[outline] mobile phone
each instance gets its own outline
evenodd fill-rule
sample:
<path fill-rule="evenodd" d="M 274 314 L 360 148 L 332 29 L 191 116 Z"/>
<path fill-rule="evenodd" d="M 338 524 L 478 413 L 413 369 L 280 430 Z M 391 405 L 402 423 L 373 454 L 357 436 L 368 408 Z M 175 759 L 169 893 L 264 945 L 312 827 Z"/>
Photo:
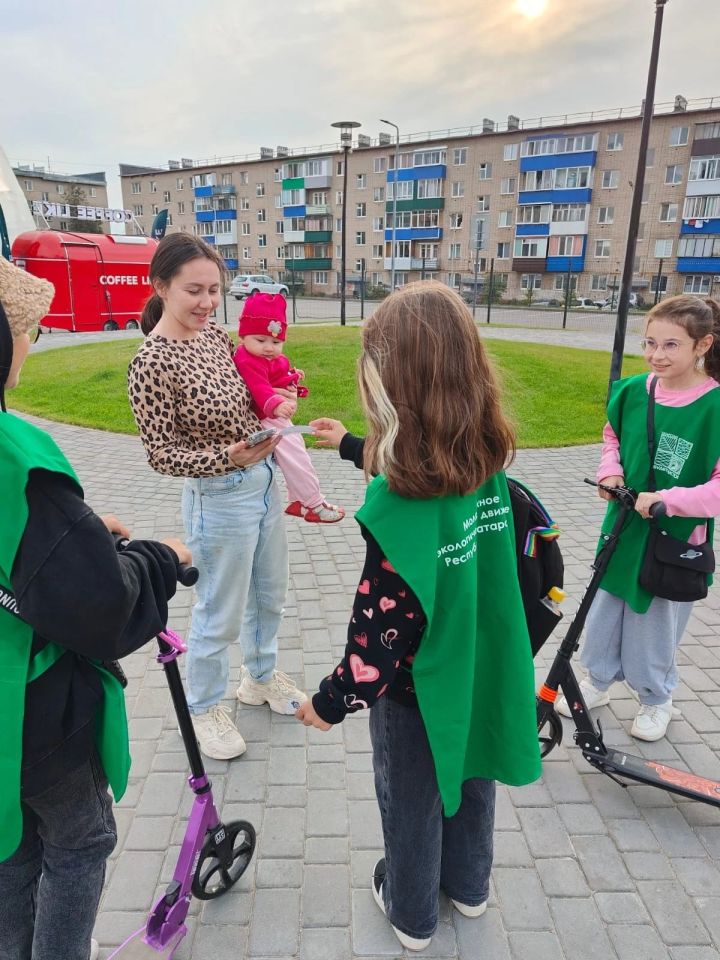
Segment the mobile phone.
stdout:
<path fill-rule="evenodd" d="M 247 447 L 252 447 L 262 442 L 275 436 L 276 432 L 275 428 L 267 428 L 254 433 L 248 436 L 245 441 Z"/>

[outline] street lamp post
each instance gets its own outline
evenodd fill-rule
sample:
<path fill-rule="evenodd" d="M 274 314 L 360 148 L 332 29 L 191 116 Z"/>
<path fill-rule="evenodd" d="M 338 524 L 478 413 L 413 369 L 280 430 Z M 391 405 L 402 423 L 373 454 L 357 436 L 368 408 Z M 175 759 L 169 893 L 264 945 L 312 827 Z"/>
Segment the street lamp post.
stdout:
<path fill-rule="evenodd" d="M 641 131 L 641 135 L 628 231 L 627 245 L 618 304 L 618 310 L 611 365 L 608 393 L 614 381 L 620 378 L 621 374 L 634 262 L 642 198 L 644 186 L 647 150 L 651 123 L 653 114 L 655 89 L 664 8 L 668 0 L 655 0 L 655 21 Z"/>
<path fill-rule="evenodd" d="M 398 188 L 400 131 L 398 125 L 390 121 L 381 119 L 380 122 L 393 127 L 396 133 L 395 150 L 395 177 L 393 185 L 393 221 L 391 237 L 391 292 L 395 291 L 395 261 L 396 239 L 397 199 Z"/>
<path fill-rule="evenodd" d="M 346 234 L 347 212 L 347 178 L 348 156 L 352 146 L 352 130 L 361 126 L 360 122 L 350 121 L 341 121 L 330 124 L 333 128 L 340 128 L 340 138 L 344 156 L 343 163 L 343 192 L 342 215 L 341 256 L 340 325 L 346 325 Z"/>

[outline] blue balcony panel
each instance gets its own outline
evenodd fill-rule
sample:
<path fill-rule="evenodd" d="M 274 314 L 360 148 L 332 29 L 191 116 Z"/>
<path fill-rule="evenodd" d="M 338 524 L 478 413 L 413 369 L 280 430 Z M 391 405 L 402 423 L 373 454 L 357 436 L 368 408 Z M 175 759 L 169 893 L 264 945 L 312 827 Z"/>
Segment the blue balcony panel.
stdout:
<path fill-rule="evenodd" d="M 215 211 L 215 220 L 237 220 L 237 211 L 233 209 L 230 210 L 219 210 Z"/>
<path fill-rule="evenodd" d="M 215 245 L 216 244 L 216 240 L 215 236 L 203 236 L 201 239 L 205 242 L 211 245 Z"/>
<path fill-rule="evenodd" d="M 516 237 L 539 236 L 549 236 L 550 230 L 550 225 L 540 223 L 538 224 L 518 224 L 516 228 Z"/>
<path fill-rule="evenodd" d="M 402 168 L 399 170 L 396 179 L 396 171 L 392 170 L 387 172 L 387 183 L 393 182 L 397 179 L 400 181 L 412 181 L 424 179 L 446 178 L 446 165 L 442 164 L 418 166 L 407 168 Z"/>
<path fill-rule="evenodd" d="M 306 217 L 306 205 L 287 206 L 283 206 L 283 214 L 284 218 Z"/>
<path fill-rule="evenodd" d="M 578 189 L 546 190 L 538 191 L 521 191 L 518 195 L 518 204 L 569 203 L 591 203 L 592 191 L 590 188 L 580 188 Z"/>
<path fill-rule="evenodd" d="M 682 273 L 713 274 L 720 275 L 720 257 L 678 257 L 677 262 L 677 272 Z"/>
<path fill-rule="evenodd" d="M 682 222 L 680 231 L 681 235 L 686 235 L 690 234 L 697 235 L 720 235 L 720 218 L 704 220 L 699 227 L 694 224 L 687 221 Z"/>
<path fill-rule="evenodd" d="M 584 269 L 584 253 L 583 255 L 570 257 L 564 256 L 548 257 L 546 263 L 546 272 L 567 273 L 569 269 L 572 272 L 582 272 Z"/>
<path fill-rule="evenodd" d="M 194 188 L 194 197 L 208 197 L 212 195 L 213 186 L 200 186 Z"/>
<path fill-rule="evenodd" d="M 226 257 L 224 261 L 226 266 L 230 269 L 237 269 L 239 265 L 238 259 L 227 258 Z"/>
<path fill-rule="evenodd" d="M 211 222 L 215 220 L 215 211 L 209 210 L 211 211 L 196 211 L 195 217 L 197 222 Z"/>
<path fill-rule="evenodd" d="M 443 234 L 442 228 L 436 227 L 431 228 L 398 228 L 395 233 L 395 238 L 397 241 L 402 240 L 434 240 L 441 239 Z M 385 240 L 392 241 L 393 234 L 391 228 L 385 228 Z"/>
<path fill-rule="evenodd" d="M 520 172 L 545 170 L 561 168 L 586 166 L 595 167 L 597 160 L 597 151 L 583 151 L 581 152 L 524 157 L 520 158 Z"/>

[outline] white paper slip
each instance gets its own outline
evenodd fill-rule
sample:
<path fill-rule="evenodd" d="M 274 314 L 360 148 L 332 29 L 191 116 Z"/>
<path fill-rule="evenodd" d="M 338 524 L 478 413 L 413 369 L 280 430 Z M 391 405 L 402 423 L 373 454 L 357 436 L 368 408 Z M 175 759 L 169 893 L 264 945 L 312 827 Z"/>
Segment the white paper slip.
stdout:
<path fill-rule="evenodd" d="M 308 425 L 291 425 L 278 431 L 280 436 L 296 433 L 313 435 L 316 431 Z"/>

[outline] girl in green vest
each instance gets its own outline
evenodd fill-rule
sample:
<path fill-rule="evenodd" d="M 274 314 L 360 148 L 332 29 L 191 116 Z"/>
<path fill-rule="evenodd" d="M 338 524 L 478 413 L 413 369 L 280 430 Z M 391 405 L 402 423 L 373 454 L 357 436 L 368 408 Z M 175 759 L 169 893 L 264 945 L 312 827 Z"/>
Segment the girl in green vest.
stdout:
<path fill-rule="evenodd" d="M 86 504 L 76 474 L 48 433 L 5 411 L 4 390 L 16 386 L 24 360 L 53 298 L 53 286 L 0 259 L 0 623 L 0 725 L 3 740 L 0 755 L 0 956 L 5 960 L 83 960 L 97 956 L 98 944 L 90 939 L 105 875 L 105 862 L 115 846 L 116 832 L 107 782 L 117 800 L 124 793 L 129 768 L 128 736 L 122 687 L 116 675 L 101 665 L 138 649 L 165 626 L 168 601 L 176 590 L 176 564 L 192 559 L 180 541 L 132 541 L 121 555 L 116 550 L 111 533 L 130 534 L 115 517 L 98 518 Z"/>
<path fill-rule="evenodd" d="M 366 545 L 366 556 L 350 620 L 345 657 L 296 715 L 306 724 L 326 730 L 350 713 L 369 708 L 375 782 L 383 829 L 385 856 L 375 865 L 372 894 L 405 948 L 424 950 L 437 927 L 440 888 L 465 917 L 480 917 L 486 909 L 493 844 L 495 781 L 524 785 L 540 776 L 531 652 L 518 580 L 512 515 L 504 468 L 514 454 L 514 435 L 501 409 L 498 385 L 470 314 L 458 296 L 442 283 L 426 282 L 408 285 L 388 298 L 364 326 L 358 381 L 370 430 L 366 442 L 350 437 L 338 421 L 315 421 L 319 438 L 344 442 L 344 454 L 374 476 L 357 516 Z"/>
<path fill-rule="evenodd" d="M 678 682 L 676 652 L 694 605 L 651 596 L 637 581 L 649 534 L 649 507 L 660 500 L 665 504 L 666 516 L 659 525 L 673 536 L 697 544 L 713 538 L 713 519 L 720 511 L 720 307 L 716 301 L 677 295 L 655 306 L 648 315 L 642 347 L 651 372 L 615 382 L 610 398 L 597 479 L 610 487 L 624 484 L 640 492 L 635 512 L 624 529 L 587 620 L 587 633 L 581 659 L 589 674 L 580 683 L 588 709 L 608 704 L 611 684 L 625 680 L 641 702 L 630 732 L 637 739 L 653 742 L 664 737 L 673 712 L 672 693 Z M 647 434 L 648 392 L 653 378 L 657 378 L 654 414 L 655 453 L 653 464 L 657 491 L 647 491 L 650 468 Z M 609 532 L 619 508 L 605 491 L 599 495 L 610 501 L 602 531 Z M 557 703 L 558 712 L 570 717 L 569 705 L 563 697 Z"/>

